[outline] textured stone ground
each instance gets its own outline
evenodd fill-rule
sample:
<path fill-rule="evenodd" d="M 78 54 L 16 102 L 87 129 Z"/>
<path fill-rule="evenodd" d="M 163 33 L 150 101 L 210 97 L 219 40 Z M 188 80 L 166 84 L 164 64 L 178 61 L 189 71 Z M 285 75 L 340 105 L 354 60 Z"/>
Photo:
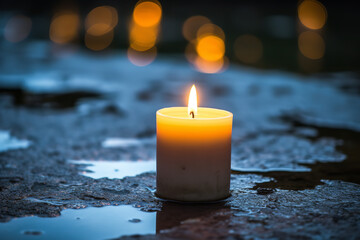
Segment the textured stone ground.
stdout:
<path fill-rule="evenodd" d="M 159 57 L 152 65 L 142 68 L 131 65 L 121 52 L 98 56 L 90 55 L 80 51 L 64 56 L 58 56 L 51 46 L 44 43 L 35 43 L 18 47 L 13 53 L 6 46 L 2 46 L 0 84 L 0 130 L 10 131 L 12 138 L 30 141 L 30 147 L 0 151 L 0 221 L 7 222 L 14 218 L 32 215 L 51 217 L 60 216 L 62 209 L 129 204 L 146 211 L 157 211 L 156 223 L 157 235 L 121 237 L 127 239 L 185 239 L 252 239 L 257 238 L 300 239 L 315 238 L 360 239 L 360 103 L 358 75 L 350 73 L 329 74 L 316 76 L 301 76 L 288 73 L 248 69 L 232 66 L 224 73 L 213 75 L 198 74 L 180 58 Z M 155 111 L 161 107 L 185 105 L 188 91 L 193 82 L 197 85 L 200 96 L 200 105 L 226 109 L 234 113 L 231 197 L 224 202 L 213 204 L 184 205 L 162 201 L 154 197 L 155 173 L 144 173 L 138 176 L 119 179 L 94 179 L 81 175 L 82 167 L 67 160 L 144 160 L 155 159 L 155 141 L 148 141 L 155 135 Z M 105 148 L 101 145 L 107 138 L 137 138 L 143 143 L 130 147 Z M 40 49 L 35 56 L 33 49 L 36 45 Z"/>

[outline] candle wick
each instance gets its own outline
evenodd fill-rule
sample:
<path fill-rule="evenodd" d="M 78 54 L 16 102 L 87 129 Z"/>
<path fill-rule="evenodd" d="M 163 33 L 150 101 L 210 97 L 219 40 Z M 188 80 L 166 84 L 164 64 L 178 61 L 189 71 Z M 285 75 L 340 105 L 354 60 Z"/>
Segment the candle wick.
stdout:
<path fill-rule="evenodd" d="M 190 114 L 192 117 L 193 119 L 194 117 L 194 112 L 192 111 L 191 110 Z"/>

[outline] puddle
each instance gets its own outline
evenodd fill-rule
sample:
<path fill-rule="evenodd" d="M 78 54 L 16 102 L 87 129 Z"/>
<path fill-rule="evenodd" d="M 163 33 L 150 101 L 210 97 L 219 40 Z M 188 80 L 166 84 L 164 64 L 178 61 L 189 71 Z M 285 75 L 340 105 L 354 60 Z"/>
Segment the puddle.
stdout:
<path fill-rule="evenodd" d="M 30 108 L 44 108 L 63 109 L 72 108 L 76 106 L 78 102 L 82 99 L 89 98 L 100 98 L 101 94 L 94 92 L 82 90 L 73 91 L 65 92 L 41 93 L 36 93 L 28 92 L 20 88 L 12 88 L 0 87 L 0 94 L 6 94 L 12 96 L 12 101 L 13 105 L 18 106 L 24 106 Z"/>
<path fill-rule="evenodd" d="M 135 138 L 109 138 L 102 142 L 102 147 L 107 148 L 115 148 L 130 147 L 139 146 L 145 144 L 151 143 L 155 143 L 155 138 L 145 138 L 141 139 Z"/>
<path fill-rule="evenodd" d="M 135 176 L 147 172 L 156 172 L 156 161 L 152 160 L 148 161 L 102 161 L 80 160 L 71 160 L 68 162 L 75 164 L 81 165 L 85 165 L 81 174 L 84 176 L 90 177 L 95 179 L 104 178 L 114 179 L 115 178 L 123 178 L 127 176 Z"/>
<path fill-rule="evenodd" d="M 317 132 L 317 136 L 307 136 L 307 140 L 316 141 L 320 139 L 329 137 L 342 140 L 342 144 L 335 147 L 337 151 L 343 154 L 346 156 L 342 162 L 328 162 L 302 163 L 299 164 L 311 170 L 308 172 L 280 171 L 258 172 L 232 170 L 232 174 L 238 174 L 255 173 L 267 177 L 276 179 L 273 181 L 257 183 L 254 189 L 263 188 L 276 188 L 292 190 L 297 190 L 312 189 L 319 185 L 324 184 L 322 180 L 340 180 L 360 184 L 360 133 L 352 130 L 335 128 L 321 127 L 302 123 L 292 119 L 283 119 L 290 122 L 295 127 L 315 128 Z"/>
<path fill-rule="evenodd" d="M 170 202 L 163 202 L 161 211 L 155 212 L 145 212 L 133 207 L 129 205 L 113 206 L 108 206 L 99 208 L 91 207 L 80 209 L 66 209 L 61 212 L 61 216 L 52 218 L 48 218 L 33 216 L 13 219 L 9 222 L 4 223 L 0 223 L 0 230 L 2 239 L 51 239 L 55 240 L 60 239 L 111 239 L 124 236 L 135 235 L 155 234 L 167 229 L 173 228 L 182 224 L 195 223 L 200 222 L 199 218 L 210 215 L 218 211 L 230 209 L 224 202 L 209 204 L 182 204 Z M 58 233 L 61 229 L 61 234 Z"/>
<path fill-rule="evenodd" d="M 0 152 L 3 152 L 8 150 L 21 149 L 27 148 L 31 144 L 30 141 L 26 140 L 20 140 L 16 138 L 11 136 L 9 131 L 0 130 Z"/>
<path fill-rule="evenodd" d="M 6 223 L 0 223 L 1 239 L 50 239 L 54 240 L 61 239 L 106 239 L 115 238 L 127 235 L 133 235 L 156 234 L 156 212 L 144 212 L 127 204 L 122 206 L 110 206 L 98 208 L 91 207 L 83 209 L 67 209 L 61 212 L 61 216 L 53 218 L 45 218 L 34 216 L 14 219 Z"/>

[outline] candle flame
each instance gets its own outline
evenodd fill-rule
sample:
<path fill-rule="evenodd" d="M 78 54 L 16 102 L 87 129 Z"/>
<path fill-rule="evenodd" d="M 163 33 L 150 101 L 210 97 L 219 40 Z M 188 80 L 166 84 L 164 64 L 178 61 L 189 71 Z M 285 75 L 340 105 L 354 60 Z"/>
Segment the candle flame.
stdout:
<path fill-rule="evenodd" d="M 193 118 L 194 118 L 197 113 L 197 97 L 195 85 L 193 85 L 190 92 L 188 104 L 188 115 Z"/>

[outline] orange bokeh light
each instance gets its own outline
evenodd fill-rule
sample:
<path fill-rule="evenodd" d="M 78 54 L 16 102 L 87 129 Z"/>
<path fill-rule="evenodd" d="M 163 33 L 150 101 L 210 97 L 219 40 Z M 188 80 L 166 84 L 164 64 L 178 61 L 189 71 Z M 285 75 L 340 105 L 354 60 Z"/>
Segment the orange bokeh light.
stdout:
<path fill-rule="evenodd" d="M 134 24 L 133 25 L 130 30 L 130 47 L 138 51 L 145 51 L 151 48 L 155 45 L 157 38 L 158 32 L 158 28 L 156 27 L 142 27 L 138 25 Z"/>
<path fill-rule="evenodd" d="M 203 16 L 193 16 L 189 18 L 184 22 L 182 30 L 182 33 L 185 39 L 186 39 L 189 41 L 196 39 L 197 35 L 197 33 L 200 27 L 206 24 L 211 23 L 211 21 L 207 18 Z"/>
<path fill-rule="evenodd" d="M 316 0 L 304 0 L 298 7 L 298 15 L 299 19 L 304 26 L 310 29 L 320 29 L 325 25 L 327 18 L 327 12 L 325 7 L 323 4 Z"/>
<path fill-rule="evenodd" d="M 140 26 L 145 27 L 149 27 L 157 25 L 160 22 L 162 14 L 162 10 L 160 5 L 161 4 L 155 1 L 140 1 L 135 7 L 134 11 L 133 12 L 133 18 L 134 22 Z"/>
<path fill-rule="evenodd" d="M 223 40 L 225 40 L 225 36 L 224 32 L 220 27 L 216 25 L 211 23 L 207 23 L 200 27 L 197 32 L 197 37 L 198 39 L 208 35 L 212 35 L 217 37 Z"/>
<path fill-rule="evenodd" d="M 155 60 L 157 53 L 157 49 L 155 45 L 157 41 L 160 29 L 160 23 L 162 12 L 160 3 L 156 1 L 144 1 L 140 0 L 135 7 L 133 13 L 132 20 L 130 24 L 129 31 L 129 41 L 130 45 L 127 52 L 127 55 L 130 62 L 137 66 L 145 66 L 149 64 Z"/>
<path fill-rule="evenodd" d="M 199 56 L 205 60 L 208 61 L 215 61 L 219 60 L 224 56 L 225 52 L 225 46 L 224 41 L 220 38 L 216 36 L 210 35 L 199 38 L 196 46 L 196 50 Z"/>
<path fill-rule="evenodd" d="M 87 31 L 87 33 L 95 36 L 99 36 L 107 33 L 113 29 L 116 26 L 118 22 L 118 16 L 117 11 L 114 7 L 108 6 L 99 6 L 101 7 L 97 7 L 90 11 L 85 20 L 85 27 Z"/>
<path fill-rule="evenodd" d="M 306 57 L 313 60 L 320 59 L 324 56 L 325 50 L 325 43 L 323 39 L 317 32 L 311 31 L 307 31 L 300 34 L 298 39 L 298 43 L 299 51 Z"/>
<path fill-rule="evenodd" d="M 190 63 L 194 64 L 195 61 L 197 57 L 196 47 L 194 41 L 190 42 L 189 42 L 185 49 L 185 56 Z"/>
<path fill-rule="evenodd" d="M 77 38 L 80 25 L 80 19 L 77 13 L 68 13 L 62 13 L 55 16 L 52 21 L 50 27 L 49 35 L 51 40 L 56 43 L 62 44 L 70 42 Z"/>
<path fill-rule="evenodd" d="M 225 42 L 224 44 L 225 36 L 224 31 L 220 27 L 216 25 L 211 23 L 209 19 L 203 16 L 194 16 L 189 18 L 184 22 L 182 31 L 184 36 L 189 42 L 185 50 L 185 55 L 188 61 L 195 67 L 197 71 L 205 73 L 216 73 L 220 72 L 224 70 L 226 65 L 227 59 L 225 56 Z"/>
<path fill-rule="evenodd" d="M 114 31 L 112 30 L 104 34 L 99 36 L 95 36 L 88 33 L 85 34 L 85 43 L 86 47 L 92 50 L 97 51 L 103 50 L 109 46 L 113 40 L 114 36 Z"/>

